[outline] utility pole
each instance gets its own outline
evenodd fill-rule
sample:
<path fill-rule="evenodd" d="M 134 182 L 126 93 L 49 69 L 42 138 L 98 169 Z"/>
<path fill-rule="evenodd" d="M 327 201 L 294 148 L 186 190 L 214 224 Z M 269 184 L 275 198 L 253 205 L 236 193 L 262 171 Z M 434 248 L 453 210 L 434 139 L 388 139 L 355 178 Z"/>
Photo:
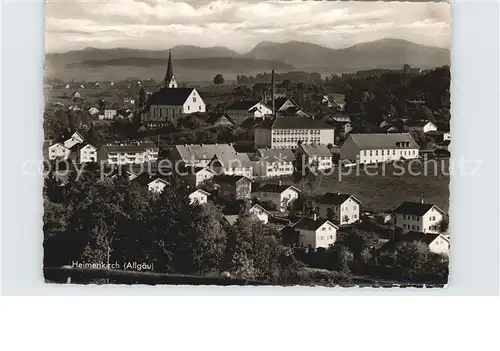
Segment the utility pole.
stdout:
<path fill-rule="evenodd" d="M 272 97 L 271 95 L 272 101 L 272 114 L 274 118 L 275 116 L 275 99 L 274 82 L 274 70 L 272 70 L 271 81 L 271 87 Z"/>

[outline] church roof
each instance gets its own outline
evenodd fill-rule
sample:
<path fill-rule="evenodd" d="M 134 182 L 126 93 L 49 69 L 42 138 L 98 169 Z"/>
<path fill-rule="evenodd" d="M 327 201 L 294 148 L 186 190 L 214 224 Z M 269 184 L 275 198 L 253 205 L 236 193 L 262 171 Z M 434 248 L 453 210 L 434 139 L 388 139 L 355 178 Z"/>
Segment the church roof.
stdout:
<path fill-rule="evenodd" d="M 183 105 L 186 101 L 194 89 L 192 88 L 162 88 L 152 95 L 148 100 L 147 104 L 148 106 L 153 105 Z"/>
<path fill-rule="evenodd" d="M 173 76 L 173 71 L 172 62 L 171 51 L 169 51 L 169 58 L 168 63 L 167 70 L 165 78 L 165 83 L 168 84 L 169 84 Z"/>

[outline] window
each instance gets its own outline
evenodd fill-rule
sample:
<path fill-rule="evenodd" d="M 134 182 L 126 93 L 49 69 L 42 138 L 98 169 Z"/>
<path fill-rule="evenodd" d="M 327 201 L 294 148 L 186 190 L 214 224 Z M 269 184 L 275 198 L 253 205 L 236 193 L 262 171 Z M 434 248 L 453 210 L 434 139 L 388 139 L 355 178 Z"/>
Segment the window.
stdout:
<path fill-rule="evenodd" d="M 378 156 L 378 150 L 376 150 L 375 153 L 376 156 Z"/>
<path fill-rule="evenodd" d="M 395 150 L 393 150 L 393 155 L 395 155 Z"/>
<path fill-rule="evenodd" d="M 420 229 L 420 227 L 418 226 L 416 226 L 416 230 L 419 231 Z"/>
<path fill-rule="evenodd" d="M 325 231 L 326 229 L 324 227 L 320 230 Z"/>
<path fill-rule="evenodd" d="M 199 111 L 201 111 L 201 105 L 199 105 Z"/>
<path fill-rule="evenodd" d="M 190 110 L 190 105 L 188 105 L 188 110 Z"/>
<path fill-rule="evenodd" d="M 194 95 L 193 100 L 193 102 L 196 102 L 196 97 Z"/>

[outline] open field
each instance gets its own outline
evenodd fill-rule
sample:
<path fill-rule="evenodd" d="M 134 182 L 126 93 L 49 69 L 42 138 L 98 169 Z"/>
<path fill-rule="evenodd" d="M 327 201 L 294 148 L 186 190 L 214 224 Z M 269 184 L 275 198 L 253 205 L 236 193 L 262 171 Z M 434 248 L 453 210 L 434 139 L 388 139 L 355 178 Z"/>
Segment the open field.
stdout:
<path fill-rule="evenodd" d="M 321 182 L 314 192 L 319 194 L 327 192 L 333 192 L 350 193 L 359 199 L 363 204 L 363 208 L 378 211 L 393 209 L 403 201 L 419 201 L 422 196 L 425 202 L 436 204 L 447 213 L 449 208 L 449 186 L 450 178 L 448 170 L 449 160 L 439 159 L 436 167 L 430 160 L 427 161 L 428 169 L 424 172 L 423 160 L 420 165 L 414 163 L 411 168 L 413 175 L 406 169 L 404 173 L 388 164 L 384 165 L 386 172 L 382 172 L 382 167 L 370 168 L 366 173 L 361 168 L 358 175 L 354 169 L 351 174 L 338 176 L 338 169 L 331 175 L 322 176 Z M 293 184 L 292 180 L 284 183 Z"/>

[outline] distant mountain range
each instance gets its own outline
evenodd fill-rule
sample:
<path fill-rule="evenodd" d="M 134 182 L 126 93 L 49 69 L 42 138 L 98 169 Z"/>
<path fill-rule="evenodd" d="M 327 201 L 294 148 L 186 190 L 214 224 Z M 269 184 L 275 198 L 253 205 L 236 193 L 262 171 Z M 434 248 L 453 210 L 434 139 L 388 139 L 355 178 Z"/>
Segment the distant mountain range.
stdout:
<path fill-rule="evenodd" d="M 408 63 L 411 67 L 430 68 L 450 64 L 450 51 L 447 49 L 425 46 L 399 39 L 383 39 L 377 41 L 364 43 L 341 49 L 333 49 L 310 43 L 294 41 L 284 43 L 262 42 L 246 53 L 241 54 L 224 47 L 215 47 L 205 48 L 193 46 L 177 46 L 172 48 L 174 71 L 180 81 L 195 81 L 210 80 L 217 73 L 221 73 L 230 79 L 238 74 L 253 74 L 274 69 L 278 72 L 301 70 L 318 72 L 324 74 L 339 73 L 378 68 L 397 69 Z M 64 79 L 120 79 L 123 70 L 127 72 L 124 76 L 131 76 L 146 79 L 163 77 L 167 62 L 168 50 L 157 51 L 120 48 L 106 49 L 87 48 L 83 50 L 47 54 L 45 65 L 47 75 Z"/>

